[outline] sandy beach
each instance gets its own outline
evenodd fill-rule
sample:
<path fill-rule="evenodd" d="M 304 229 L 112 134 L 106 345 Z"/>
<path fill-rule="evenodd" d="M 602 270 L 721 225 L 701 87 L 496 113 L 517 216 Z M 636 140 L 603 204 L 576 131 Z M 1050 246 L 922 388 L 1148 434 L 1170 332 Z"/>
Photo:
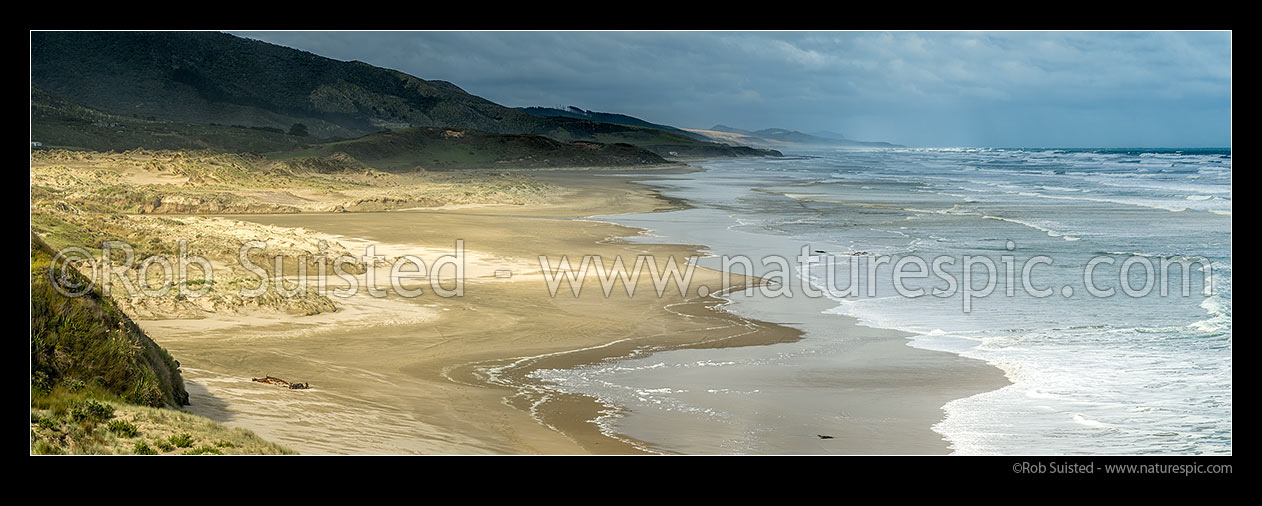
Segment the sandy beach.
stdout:
<path fill-rule="evenodd" d="M 564 286 L 554 299 L 547 291 L 537 257 L 597 255 L 609 258 L 647 253 L 663 260 L 696 255 L 700 246 L 633 244 L 620 240 L 644 231 L 578 217 L 672 209 L 682 204 L 661 198 L 653 187 L 597 171 L 551 171 L 533 176 L 562 190 L 541 205 L 470 205 L 376 213 L 235 215 L 229 218 L 270 226 L 295 227 L 334 238 L 349 249 L 371 242 L 387 254 L 451 252 L 455 239 L 463 239 L 469 263 L 464 297 L 373 298 L 362 294 L 338 302 L 339 311 L 308 316 L 275 313 L 256 316 L 216 315 L 196 320 L 147 320 L 141 326 L 181 360 L 192 397 L 191 412 L 247 429 L 304 453 L 585 454 L 663 453 L 671 450 L 601 430 L 592 420 L 617 413 L 618 408 L 584 396 L 558 393 L 528 375 L 538 369 L 564 369 L 669 349 L 768 345 L 799 340 L 800 329 L 743 318 L 719 309 L 724 300 L 670 291 L 658 299 L 645 275 L 634 298 L 616 289 L 607 299 L 595 285 L 575 298 Z M 929 427 L 941 417 L 940 406 L 952 398 L 999 384 L 998 370 L 953 355 L 912 349 L 898 336 L 849 324 L 847 332 L 874 334 L 874 339 L 854 348 L 854 373 L 824 381 L 839 381 L 855 391 L 853 412 L 891 411 L 848 430 L 830 450 L 851 453 L 943 453 L 948 447 Z M 311 390 L 291 391 L 250 381 L 265 374 L 310 383 Z M 719 272 L 698 268 L 692 285 L 720 286 Z M 496 278 L 495 270 L 511 270 L 512 278 Z"/>

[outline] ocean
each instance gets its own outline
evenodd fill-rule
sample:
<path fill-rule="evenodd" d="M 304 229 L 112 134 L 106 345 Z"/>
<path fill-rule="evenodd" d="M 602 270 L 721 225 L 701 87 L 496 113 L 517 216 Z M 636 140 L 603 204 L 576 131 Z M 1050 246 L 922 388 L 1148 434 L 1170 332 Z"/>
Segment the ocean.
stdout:
<path fill-rule="evenodd" d="M 561 390 L 586 394 L 625 409 L 599 420 L 606 430 L 645 441 L 662 450 L 692 453 L 830 453 L 816 438 L 847 420 L 845 386 L 812 379 L 852 366 L 853 332 L 840 332 L 840 318 L 853 318 L 861 326 L 906 332 L 906 345 L 985 361 L 1002 371 L 1011 385 L 946 402 L 932 428 L 955 454 L 1230 454 L 1232 450 L 1231 209 L 1231 155 L 1229 149 L 894 149 L 814 151 L 777 159 L 737 159 L 701 163 L 707 170 L 653 182 L 668 196 L 686 199 L 695 208 L 670 212 L 595 218 L 648 229 L 637 241 L 703 244 L 711 256 L 697 260 L 698 265 L 721 269 L 724 255 L 754 258 L 759 276 L 775 271 L 756 262 L 773 254 L 794 261 L 804 248 L 819 260 L 794 266 L 785 284 L 795 297 L 729 295 L 728 311 L 805 330 L 800 342 L 747 348 L 671 351 L 570 370 L 546 370 L 533 373 Z M 927 275 L 897 278 L 893 266 L 903 259 L 924 261 L 902 265 L 905 271 Z"/>

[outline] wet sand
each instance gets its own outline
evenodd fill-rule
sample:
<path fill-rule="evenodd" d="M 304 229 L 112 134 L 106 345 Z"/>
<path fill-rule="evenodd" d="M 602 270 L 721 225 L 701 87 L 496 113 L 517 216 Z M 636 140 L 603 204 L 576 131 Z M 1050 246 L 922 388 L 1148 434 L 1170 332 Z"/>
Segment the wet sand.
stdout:
<path fill-rule="evenodd" d="M 592 276 L 578 298 L 563 284 L 556 298 L 549 295 L 536 257 L 600 255 L 607 263 L 620 254 L 629 265 L 637 254 L 650 254 L 661 261 L 694 255 L 701 246 L 634 244 L 619 239 L 641 233 L 640 229 L 573 218 L 668 209 L 681 205 L 660 197 L 651 187 L 594 171 L 547 171 L 531 175 L 566 188 L 546 204 L 467 206 L 374 213 L 243 215 L 232 218 L 263 224 L 302 228 L 335 237 L 346 246 L 377 243 L 390 254 L 414 252 L 428 262 L 439 252 L 451 253 L 456 239 L 463 239 L 468 262 L 464 297 L 442 298 L 429 291 L 417 298 L 357 296 L 338 302 L 338 312 L 306 316 L 275 314 L 141 322 L 147 332 L 181 361 L 195 413 L 250 430 L 303 453 L 584 454 L 663 452 L 671 450 L 620 435 L 602 433 L 592 420 L 617 410 L 585 396 L 556 393 L 528 375 L 536 369 L 567 368 L 667 349 L 766 345 L 796 341 L 803 331 L 787 326 L 747 319 L 718 309 L 725 301 L 691 291 L 683 297 L 672 287 L 659 299 L 645 274 L 631 298 L 618 286 L 607 299 Z M 942 403 L 996 383 L 997 370 L 948 354 L 909 348 L 903 339 L 873 339 L 853 348 L 855 368 L 841 379 L 854 393 L 854 411 L 864 413 L 839 447 L 840 453 L 943 453 L 948 447 L 929 427 L 940 418 Z M 310 390 L 289 390 L 250 381 L 265 374 L 311 384 Z M 718 272 L 697 268 L 691 287 L 721 285 Z M 846 332 L 876 332 L 850 324 Z M 496 277 L 496 271 L 512 271 L 511 278 Z"/>

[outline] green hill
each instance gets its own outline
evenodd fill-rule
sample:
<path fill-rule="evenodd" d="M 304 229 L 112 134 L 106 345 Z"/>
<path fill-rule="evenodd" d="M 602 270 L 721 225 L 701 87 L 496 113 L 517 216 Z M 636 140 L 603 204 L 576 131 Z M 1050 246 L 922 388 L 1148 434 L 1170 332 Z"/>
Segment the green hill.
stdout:
<path fill-rule="evenodd" d="M 292 49 L 221 33 L 203 32 L 32 32 L 32 84 L 68 100 L 117 115 L 204 124 L 216 123 L 289 129 L 294 123 L 304 123 L 315 137 L 355 137 L 385 129 L 412 126 L 455 126 L 497 132 L 517 132 L 528 126 L 532 117 L 466 93 L 452 83 L 425 80 L 360 62 L 343 62 Z"/>
<path fill-rule="evenodd" d="M 605 144 L 585 141 L 561 142 L 550 138 L 532 135 L 503 135 L 470 130 L 418 127 L 376 133 L 355 139 L 325 143 L 290 152 L 272 154 L 273 158 L 283 159 L 299 157 L 324 156 L 345 153 L 365 165 L 384 170 L 423 167 L 427 169 L 583 167 L 604 166 L 612 167 L 668 163 L 665 159 L 651 152 L 628 144 L 618 143 Z"/>
<path fill-rule="evenodd" d="M 138 148 L 161 150 L 208 149 L 224 152 L 245 152 L 260 153 L 296 149 L 306 145 L 315 139 L 287 134 L 279 129 L 236 125 L 197 124 L 165 120 L 150 120 L 108 113 L 94 109 L 56 97 L 41 88 L 31 88 L 31 140 L 50 148 L 84 149 L 98 151 L 121 151 Z"/>
<path fill-rule="evenodd" d="M 654 123 L 634 117 L 622 114 L 601 112 L 586 110 L 572 106 L 566 108 L 532 107 L 517 108 L 534 116 L 545 117 L 565 117 L 621 125 L 656 129 L 674 133 L 688 137 L 698 141 L 711 142 L 711 140 L 699 134 L 694 133 L 672 126 Z"/>
<path fill-rule="evenodd" d="M 31 32 L 31 84 L 61 99 L 112 115 L 141 120 L 202 125 L 236 125 L 285 132 L 300 123 L 311 136 L 320 139 L 357 137 L 385 130 L 416 127 L 438 127 L 494 133 L 540 135 L 563 142 L 584 141 L 633 144 L 663 155 L 674 152 L 682 156 L 761 156 L 774 153 L 701 141 L 683 133 L 567 117 L 540 117 L 472 95 L 450 82 L 427 80 L 357 61 L 338 61 L 298 50 L 222 33 L 204 32 Z"/>
<path fill-rule="evenodd" d="M 532 115 L 544 118 L 574 120 L 566 126 L 568 134 L 581 133 L 580 139 L 601 142 L 622 142 L 645 148 L 665 157 L 734 157 L 757 156 L 781 156 L 781 152 L 771 149 L 762 149 L 718 143 L 706 136 L 667 125 L 657 124 L 623 114 L 588 111 L 572 106 L 566 109 L 531 107 L 519 109 Z"/>
<path fill-rule="evenodd" d="M 264 127 L 204 125 L 173 121 L 135 119 L 103 112 L 58 98 L 35 87 L 32 91 L 32 139 L 42 143 L 44 148 L 64 148 L 100 151 L 121 151 L 139 148 L 155 150 L 210 149 L 221 152 L 267 153 L 272 158 L 348 153 L 364 164 L 383 169 L 408 169 L 418 167 L 431 169 L 484 168 L 530 168 L 596 166 L 620 166 L 667 163 L 662 157 L 650 151 L 620 142 L 621 137 L 607 137 L 601 132 L 592 135 L 610 141 L 604 144 L 587 141 L 562 142 L 541 136 L 500 134 L 467 130 L 421 127 L 384 131 L 349 140 L 317 139 L 293 135 Z M 650 142 L 662 132 L 645 129 L 634 132 L 642 142 Z"/>

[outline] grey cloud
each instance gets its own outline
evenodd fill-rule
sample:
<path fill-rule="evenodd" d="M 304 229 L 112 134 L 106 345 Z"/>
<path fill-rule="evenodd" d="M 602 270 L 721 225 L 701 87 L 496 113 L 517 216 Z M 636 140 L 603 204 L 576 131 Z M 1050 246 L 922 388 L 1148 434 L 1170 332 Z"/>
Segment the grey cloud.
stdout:
<path fill-rule="evenodd" d="M 564 104 L 628 114 L 683 127 L 707 127 L 718 122 L 746 128 L 783 127 L 804 130 L 836 130 L 851 136 L 917 145 L 1078 146 L 1226 145 L 1230 144 L 1231 34 L 1227 32 L 792 32 L 250 32 L 238 34 L 345 60 L 356 59 L 426 78 L 451 81 L 471 92 L 509 106 Z"/>

